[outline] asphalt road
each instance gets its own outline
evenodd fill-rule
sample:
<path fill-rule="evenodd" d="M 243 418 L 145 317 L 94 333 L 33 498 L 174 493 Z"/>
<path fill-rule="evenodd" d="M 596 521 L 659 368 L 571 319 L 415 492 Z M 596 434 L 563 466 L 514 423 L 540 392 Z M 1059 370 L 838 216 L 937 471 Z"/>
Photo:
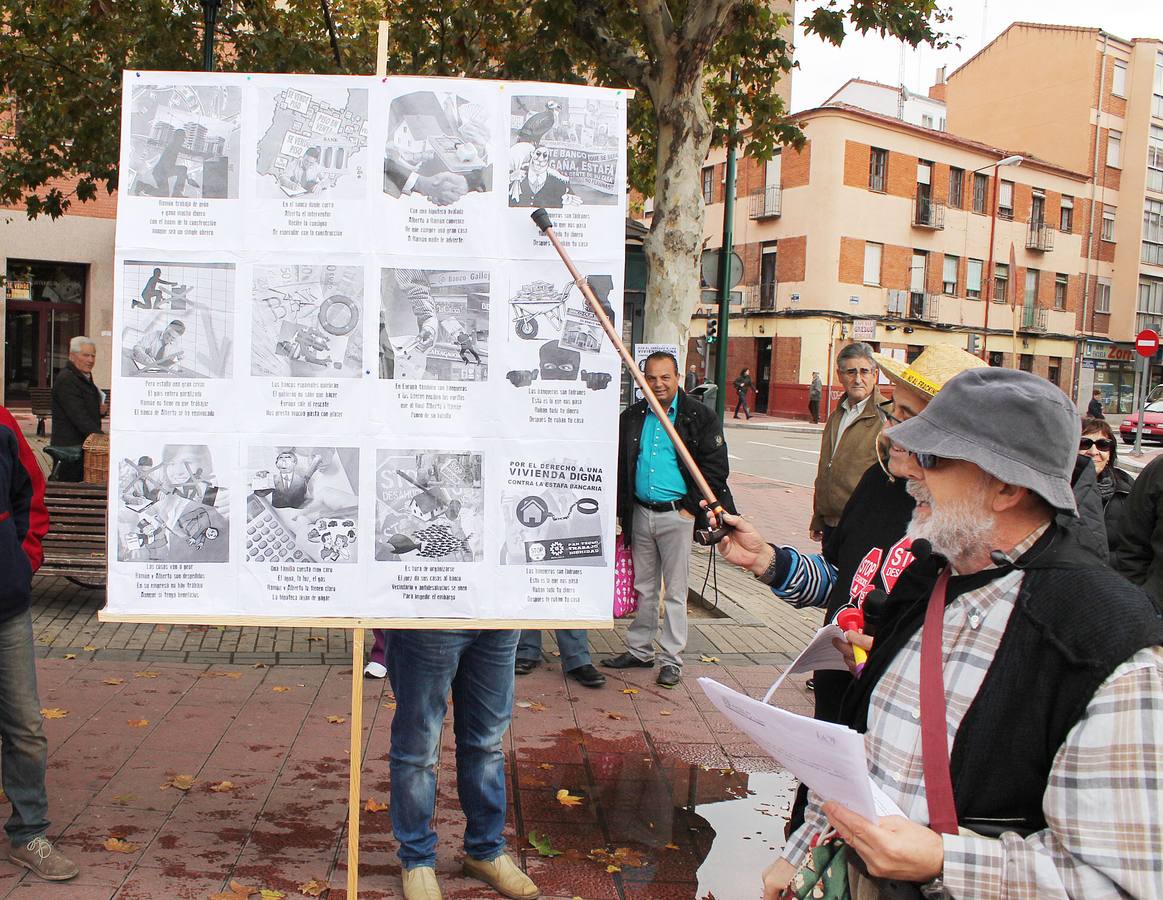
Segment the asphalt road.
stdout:
<path fill-rule="evenodd" d="M 809 434 L 781 432 L 770 430 L 735 428 L 728 421 L 725 433 L 728 446 L 731 471 L 808 487 L 813 486 L 819 457 L 820 434 Z"/>

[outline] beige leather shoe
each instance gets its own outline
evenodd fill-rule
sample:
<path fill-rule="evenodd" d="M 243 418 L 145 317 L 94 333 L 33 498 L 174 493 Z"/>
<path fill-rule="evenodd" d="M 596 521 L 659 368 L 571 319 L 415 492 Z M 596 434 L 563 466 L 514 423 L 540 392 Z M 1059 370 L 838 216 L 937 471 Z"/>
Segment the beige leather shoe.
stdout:
<path fill-rule="evenodd" d="M 443 900 L 442 894 L 436 878 L 434 867 L 426 866 L 421 866 L 402 870 L 402 881 L 405 900 Z"/>
<path fill-rule="evenodd" d="M 463 873 L 467 876 L 483 881 L 500 894 L 513 900 L 536 900 L 540 895 L 539 889 L 535 884 L 516 864 L 507 854 L 502 854 L 491 861 L 484 862 L 467 857 L 463 864 Z"/>

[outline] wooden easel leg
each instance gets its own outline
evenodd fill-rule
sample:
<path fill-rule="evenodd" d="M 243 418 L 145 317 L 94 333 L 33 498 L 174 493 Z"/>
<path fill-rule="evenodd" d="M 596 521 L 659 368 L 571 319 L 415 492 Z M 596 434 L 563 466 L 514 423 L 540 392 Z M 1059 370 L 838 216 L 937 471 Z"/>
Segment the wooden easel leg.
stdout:
<path fill-rule="evenodd" d="M 361 803 L 362 727 L 364 648 L 364 628 L 358 624 L 352 634 L 352 686 L 350 728 L 349 819 L 348 823 L 347 886 L 347 897 L 351 900 L 357 900 L 358 892 L 359 838 Z"/>

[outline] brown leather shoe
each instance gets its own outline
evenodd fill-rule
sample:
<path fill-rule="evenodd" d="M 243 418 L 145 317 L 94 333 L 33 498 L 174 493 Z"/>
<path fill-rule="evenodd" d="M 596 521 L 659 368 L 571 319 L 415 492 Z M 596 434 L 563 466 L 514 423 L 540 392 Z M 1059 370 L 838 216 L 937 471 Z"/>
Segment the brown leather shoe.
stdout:
<path fill-rule="evenodd" d="M 434 866 L 419 866 L 402 870 L 402 881 L 405 900 L 443 900 L 441 891 L 436 878 Z"/>
<path fill-rule="evenodd" d="M 463 864 L 463 872 L 466 876 L 483 881 L 500 894 L 513 900 L 536 900 L 540 895 L 539 889 L 535 884 L 516 864 L 507 854 L 503 853 L 493 860 L 486 862 L 466 857 Z"/>

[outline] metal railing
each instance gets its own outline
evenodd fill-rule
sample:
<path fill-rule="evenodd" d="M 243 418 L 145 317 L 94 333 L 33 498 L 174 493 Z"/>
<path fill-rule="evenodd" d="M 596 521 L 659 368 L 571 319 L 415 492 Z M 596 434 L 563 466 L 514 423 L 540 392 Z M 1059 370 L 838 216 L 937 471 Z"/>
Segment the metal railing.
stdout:
<path fill-rule="evenodd" d="M 776 283 L 762 283 L 758 285 L 745 286 L 744 291 L 742 309 L 744 315 L 770 312 L 776 310 Z"/>
<path fill-rule="evenodd" d="M 1026 240 L 1026 248 L 1031 250 L 1048 251 L 1053 249 L 1055 239 L 1056 229 L 1042 222 L 1029 222 Z"/>
<path fill-rule="evenodd" d="M 912 223 L 914 227 L 929 228 L 937 230 L 944 230 L 945 204 L 939 201 L 923 198 L 914 198 L 912 205 Z"/>
<path fill-rule="evenodd" d="M 919 319 L 936 322 L 939 316 L 939 307 L 940 295 L 930 293 L 914 292 L 910 291 L 908 297 L 908 310 L 907 314 L 909 318 Z"/>
<path fill-rule="evenodd" d="M 1026 330 L 1045 332 L 1048 330 L 1048 309 L 1040 306 L 1023 306 L 1022 328 Z"/>
<path fill-rule="evenodd" d="M 750 198 L 750 219 L 761 219 L 779 217 L 781 213 L 782 192 L 780 186 L 770 186 L 761 191 L 753 193 Z"/>

